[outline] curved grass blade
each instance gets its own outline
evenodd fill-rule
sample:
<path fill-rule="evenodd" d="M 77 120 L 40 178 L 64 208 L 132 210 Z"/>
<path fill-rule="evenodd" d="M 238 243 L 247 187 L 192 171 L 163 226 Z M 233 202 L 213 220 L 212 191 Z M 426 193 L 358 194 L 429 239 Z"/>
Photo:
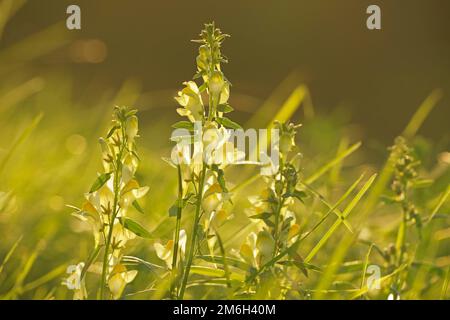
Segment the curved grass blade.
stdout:
<path fill-rule="evenodd" d="M 362 144 L 361 142 L 357 142 L 351 146 L 347 149 L 338 154 L 337 156 L 327 163 L 320 168 L 308 178 L 304 181 L 306 182 L 304 183 L 311 184 L 336 165 L 338 164 L 344 159 L 350 155 L 358 149 Z"/>
<path fill-rule="evenodd" d="M 359 202 L 366 192 L 370 187 L 376 177 L 376 173 L 369 178 L 369 179 L 364 185 L 358 193 L 347 206 L 344 210 L 342 214 L 343 218 L 346 218 L 351 212 L 354 208 Z M 327 241 L 336 230 L 342 222 L 342 219 L 338 219 L 329 229 L 316 245 L 310 252 L 306 258 L 305 257 L 305 262 L 309 262 L 317 253 Z"/>
<path fill-rule="evenodd" d="M 7 163 L 14 153 L 19 146 L 29 137 L 32 132 L 37 126 L 41 120 L 43 116 L 42 112 L 40 114 L 36 116 L 28 126 L 23 130 L 19 136 L 15 141 L 3 159 L 0 163 L 0 176 Z"/>
<path fill-rule="evenodd" d="M 10 249 L 3 260 L 2 264 L 0 266 L 0 274 L 1 274 L 5 266 L 8 262 L 14 253 L 17 248 L 23 237 L 23 235 L 19 237 Z"/>

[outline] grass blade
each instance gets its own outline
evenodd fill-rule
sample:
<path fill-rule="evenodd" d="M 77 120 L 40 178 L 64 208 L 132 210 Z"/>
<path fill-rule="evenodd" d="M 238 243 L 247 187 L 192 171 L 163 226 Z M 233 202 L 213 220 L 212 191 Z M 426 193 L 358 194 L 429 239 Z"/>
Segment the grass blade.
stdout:
<path fill-rule="evenodd" d="M 28 126 L 24 129 L 16 140 L 11 147 L 0 163 L 0 176 L 7 163 L 16 150 L 29 136 L 32 132 L 37 126 L 41 120 L 43 116 L 42 112 L 41 114 L 37 115 Z"/>
<path fill-rule="evenodd" d="M 334 158 L 330 161 L 320 168 L 308 178 L 304 181 L 308 184 L 311 184 L 336 165 L 338 164 L 344 159 L 350 155 L 358 149 L 362 144 L 361 142 L 357 142 L 347 149 L 340 153 Z"/>
<path fill-rule="evenodd" d="M 4 267 L 10 259 L 17 248 L 23 237 L 24 236 L 20 236 L 16 241 L 8 252 L 3 260 L 2 264 L 0 266 L 0 274 L 1 274 L 4 268 Z"/>
<path fill-rule="evenodd" d="M 450 185 L 449 185 L 446 190 L 441 196 L 438 202 L 438 203 L 428 218 L 426 222 L 428 224 L 432 221 L 434 217 L 441 207 L 446 201 L 448 197 L 450 194 Z"/>
<path fill-rule="evenodd" d="M 402 134 L 407 138 L 412 138 L 417 132 L 429 114 L 442 97 L 444 93 L 439 89 L 435 89 L 423 102 L 419 107 L 415 113 L 406 127 Z"/>
<path fill-rule="evenodd" d="M 338 219 L 330 228 L 325 234 L 311 251 L 305 259 L 306 264 L 311 261 L 311 260 L 328 240 L 342 222 L 342 219 Z M 372 184 L 376 177 L 376 173 L 369 178 L 369 179 L 364 185 L 358 193 L 347 206 L 344 210 L 342 214 L 343 218 L 346 218 L 358 203 Z"/>

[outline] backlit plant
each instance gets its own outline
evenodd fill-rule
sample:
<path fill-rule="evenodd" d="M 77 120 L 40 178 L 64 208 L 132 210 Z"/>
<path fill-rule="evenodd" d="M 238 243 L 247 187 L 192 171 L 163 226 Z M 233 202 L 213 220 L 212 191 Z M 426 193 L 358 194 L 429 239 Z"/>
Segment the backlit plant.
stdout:
<path fill-rule="evenodd" d="M 141 187 L 135 177 L 139 162 L 135 140 L 138 136 L 138 120 L 136 116 L 136 110 L 132 110 L 125 107 L 115 107 L 114 116 L 110 130 L 105 138 L 100 138 L 100 144 L 102 149 L 103 171 L 98 177 L 85 197 L 86 201 L 81 208 L 73 215 L 89 224 L 94 236 L 94 249 L 86 264 L 83 262 L 67 271 L 71 274 L 65 282 L 69 289 L 75 289 L 75 298 L 83 299 L 88 297 L 84 283 L 86 272 L 91 270 L 100 274 L 100 286 L 98 295 L 100 299 L 111 297 L 115 299 L 120 298 L 126 285 L 136 277 L 138 271 L 132 270 L 127 270 L 126 266 L 121 262 L 127 242 L 137 235 L 146 237 L 148 233 L 136 222 L 128 217 L 130 209 L 134 207 L 138 212 L 142 210 L 136 199 L 142 198 L 148 191 L 149 187 Z M 96 260 L 101 252 L 100 264 L 96 265 Z"/>
<path fill-rule="evenodd" d="M 176 110 L 180 115 L 186 117 L 188 121 L 181 121 L 172 126 L 177 129 L 181 130 L 184 134 L 172 136 L 172 140 L 176 142 L 170 162 L 177 170 L 178 182 L 178 199 L 168 212 L 176 218 L 176 226 L 173 241 L 169 241 L 165 247 L 157 243 L 155 248 L 159 257 L 166 261 L 167 265 L 171 271 L 171 286 L 170 293 L 172 298 L 183 299 L 193 262 L 203 244 L 212 252 L 218 240 L 220 246 L 220 237 L 217 231 L 218 226 L 227 220 L 229 214 L 226 210 L 226 202 L 231 200 L 224 176 L 224 168 L 240 158 L 240 154 L 229 140 L 231 135 L 227 129 L 239 129 L 239 125 L 223 115 L 233 110 L 228 101 L 230 94 L 230 84 L 223 73 L 220 65 L 227 62 L 221 52 L 221 46 L 227 35 L 222 33 L 213 23 L 205 25 L 205 29 L 200 33 L 200 39 L 193 41 L 200 44 L 197 59 L 197 72 L 192 80 L 184 83 L 184 87 L 175 99 L 181 107 Z M 187 233 L 188 243 L 184 250 L 186 233 L 181 228 L 181 221 L 183 213 L 188 207 L 193 209 L 193 216 L 189 219 L 191 223 L 191 231 Z M 195 80 L 201 81 L 199 86 Z"/>
<path fill-rule="evenodd" d="M 399 268 L 405 263 L 411 263 L 411 250 L 408 250 L 408 237 L 410 226 L 415 225 L 420 239 L 422 231 L 422 219 L 417 209 L 411 199 L 411 190 L 418 176 L 417 169 L 420 162 L 415 159 L 411 148 L 407 145 L 406 140 L 402 137 L 397 137 L 394 144 L 390 149 L 391 153 L 391 157 L 395 159 L 394 168 L 394 173 L 390 189 L 393 195 L 390 198 L 392 202 L 400 206 L 402 213 L 401 221 L 398 230 L 395 246 L 391 246 L 387 252 L 386 256 L 391 266 L 391 272 L 397 268 Z M 393 279 L 390 290 L 394 299 L 399 299 L 400 297 L 406 274 L 405 272 L 399 272 Z"/>
<path fill-rule="evenodd" d="M 354 124 L 342 127 L 343 117 L 314 112 L 307 85 L 298 84 L 292 76 L 264 102 L 233 90 L 233 104 L 249 129 L 240 131 L 240 125 L 230 119 L 230 88 L 235 88 L 225 76 L 223 67 L 227 60 L 222 54 L 222 46 L 227 38 L 213 23 L 205 25 L 199 39 L 194 78 L 184 83 L 173 102 L 181 119 L 174 124 L 171 139 L 159 148 L 173 147 L 167 161 L 172 168 L 159 160 L 168 149 L 160 150 L 154 142 L 170 124 L 147 108 L 145 136 L 137 153 L 138 120 L 136 111 L 125 107 L 114 107 L 113 121 L 100 140 L 102 169 L 98 171 L 100 157 L 90 150 L 90 142 L 97 139 L 99 116 L 104 114 L 103 104 L 146 102 L 147 94 L 141 96 L 136 81 L 125 81 L 117 95 L 104 94 L 105 100 L 92 97 L 100 105 L 91 108 L 73 108 L 71 78 L 66 74 L 43 78 L 27 66 L 33 58 L 20 64 L 21 73 L 0 85 L 0 119 L 3 138 L 0 143 L 0 299 L 447 299 L 450 296 L 449 239 L 450 154 L 444 137 L 441 144 L 416 135 L 427 115 L 443 94 L 437 89 L 427 98 L 402 133 L 405 138 L 397 138 L 385 166 L 379 167 L 373 157 L 376 145 L 353 141 L 362 130 L 354 130 Z M 257 160 L 245 157 L 237 132 L 243 132 L 249 141 L 254 127 L 270 131 L 271 157 L 262 153 Z M 68 41 L 33 37 L 20 43 L 19 48 L 33 47 L 38 38 L 42 52 L 49 52 L 59 40 L 61 46 Z M 73 215 L 78 219 L 67 215 L 66 202 L 83 203 Z M 264 138 L 256 146 L 244 146 L 249 156 L 264 149 Z M 148 202 L 143 199 L 149 188 L 141 186 L 141 178 L 153 182 Z M 2 60 L 8 68 L 16 68 L 2 48 Z M 301 116 L 302 127 L 290 123 Z M 259 66 L 259 73 L 266 74 L 265 66 Z M 95 181 L 85 196 L 86 187 Z"/>
<path fill-rule="evenodd" d="M 277 144 L 279 148 L 279 165 L 270 164 L 270 168 L 266 170 L 264 178 L 266 187 L 260 196 L 251 196 L 249 200 L 252 206 L 248 210 L 249 218 L 260 221 L 257 233 L 252 232 L 241 246 L 239 254 L 253 269 L 250 275 L 249 287 L 247 289 L 249 293 L 257 287 L 267 292 L 265 298 L 279 299 L 285 296 L 286 290 L 280 289 L 291 287 L 291 284 L 285 284 L 295 275 L 282 266 L 290 263 L 294 266 L 297 265 L 305 272 L 300 256 L 293 250 L 287 250 L 297 241 L 300 231 L 300 226 L 296 222 L 296 215 L 293 209 L 298 201 L 302 201 L 306 195 L 304 191 L 299 189 L 301 154 L 292 152 L 295 146 L 296 129 L 300 127 L 292 124 L 283 124 L 276 122 L 275 129 L 279 131 L 279 140 Z M 267 264 L 275 259 L 283 252 L 288 251 L 287 259 L 279 259 L 268 268 L 264 269 Z M 269 285 L 260 283 L 265 279 L 278 279 L 277 283 L 272 281 Z M 291 278 L 286 274 L 291 273 Z"/>

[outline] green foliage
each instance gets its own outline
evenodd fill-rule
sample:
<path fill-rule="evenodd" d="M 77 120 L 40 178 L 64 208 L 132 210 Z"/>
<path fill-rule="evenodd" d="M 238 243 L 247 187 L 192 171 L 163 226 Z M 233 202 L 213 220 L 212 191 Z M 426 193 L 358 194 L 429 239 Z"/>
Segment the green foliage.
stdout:
<path fill-rule="evenodd" d="M 23 41 L 21 48 L 32 48 L 38 42 L 41 49 L 24 56 L 24 66 L 18 67 L 3 60 L 0 72 L 7 80 L 11 69 L 17 76 L 0 84 L 0 126 L 3 139 L 0 143 L 0 231 L 0 299 L 7 299 L 162 299 L 238 299 L 388 299 L 449 299 L 449 162 L 448 145 L 415 136 L 442 94 L 441 90 L 433 91 L 420 107 L 389 153 L 374 151 L 369 144 L 361 144 L 352 124 L 340 122 L 335 115 L 324 115 L 314 111 L 306 85 L 294 83 L 290 95 L 275 94 L 251 115 L 250 126 L 280 130 L 281 163 L 264 176 L 258 172 L 259 167 L 214 163 L 212 154 L 177 154 L 188 162 L 160 161 L 170 146 L 166 135 L 171 124 L 163 118 L 155 122 L 149 121 L 149 111 L 116 107 L 110 124 L 110 109 L 103 106 L 135 102 L 140 93 L 127 80 L 116 95 L 86 97 L 89 108 L 80 108 L 72 99 L 71 79 L 67 75 L 51 74 L 43 80 L 31 66 L 32 60 L 70 41 L 55 26 Z M 211 129 L 224 133 L 226 128 L 239 129 L 239 99 L 230 100 L 231 85 L 222 68 L 227 61 L 221 51 L 227 37 L 211 22 L 201 33 L 194 77 L 183 86 L 176 98 L 179 105 L 177 113 L 184 118 L 171 128 L 188 130 L 188 137 L 173 139 L 172 144 L 187 138 L 192 145 L 196 120 L 204 132 Z M 369 286 L 371 265 L 381 267 L 380 289 Z M 84 193 L 84 203 L 71 216 L 63 203 L 81 203 Z M 295 120 L 300 106 L 304 107 L 303 128 L 290 123 Z M 95 141 L 101 133 L 101 166 Z M 148 190 L 137 182 L 144 181 L 151 186 L 150 196 L 145 196 Z M 137 150 L 139 114 L 142 139 Z M 201 143 L 205 146 L 213 141 L 201 138 Z M 199 166 L 193 163 L 195 155 L 201 159 Z M 10 91 L 15 92 L 14 100 L 7 98 Z"/>

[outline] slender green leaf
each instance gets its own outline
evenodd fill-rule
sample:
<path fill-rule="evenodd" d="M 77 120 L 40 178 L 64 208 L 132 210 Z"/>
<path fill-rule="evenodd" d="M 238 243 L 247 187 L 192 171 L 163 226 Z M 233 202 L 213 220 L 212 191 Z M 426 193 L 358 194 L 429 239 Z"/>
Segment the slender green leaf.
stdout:
<path fill-rule="evenodd" d="M 228 104 L 219 104 L 217 107 L 217 109 L 219 112 L 228 113 L 232 112 L 234 109 Z"/>
<path fill-rule="evenodd" d="M 120 220 L 121 223 L 124 227 L 125 228 L 129 230 L 138 236 L 144 238 L 151 238 L 151 235 L 149 231 L 148 231 L 142 226 L 137 222 L 129 218 L 122 217 Z"/>
<path fill-rule="evenodd" d="M 216 121 L 223 126 L 227 128 L 234 129 L 242 129 L 242 127 L 237 123 L 225 117 L 221 117 L 223 118 L 217 118 Z"/>
<path fill-rule="evenodd" d="M 305 259 L 307 263 L 312 259 L 323 246 L 331 236 L 336 230 L 342 222 L 342 219 L 338 219 L 328 230 L 325 234 L 311 251 Z M 347 206 L 344 210 L 342 214 L 343 218 L 346 218 L 358 203 L 372 184 L 376 177 L 376 174 L 373 174 L 358 193 Z"/>
<path fill-rule="evenodd" d="M 96 191 L 100 189 L 110 178 L 111 177 L 111 173 L 105 173 L 98 176 L 98 177 L 91 187 L 89 192 L 91 193 Z"/>
<path fill-rule="evenodd" d="M 146 213 L 145 212 L 136 199 L 132 204 L 135 209 L 142 214 Z"/>
<path fill-rule="evenodd" d="M 188 121 L 180 121 L 172 125 L 172 128 L 179 129 L 186 129 L 192 131 L 194 130 L 194 124 L 192 122 Z"/>

